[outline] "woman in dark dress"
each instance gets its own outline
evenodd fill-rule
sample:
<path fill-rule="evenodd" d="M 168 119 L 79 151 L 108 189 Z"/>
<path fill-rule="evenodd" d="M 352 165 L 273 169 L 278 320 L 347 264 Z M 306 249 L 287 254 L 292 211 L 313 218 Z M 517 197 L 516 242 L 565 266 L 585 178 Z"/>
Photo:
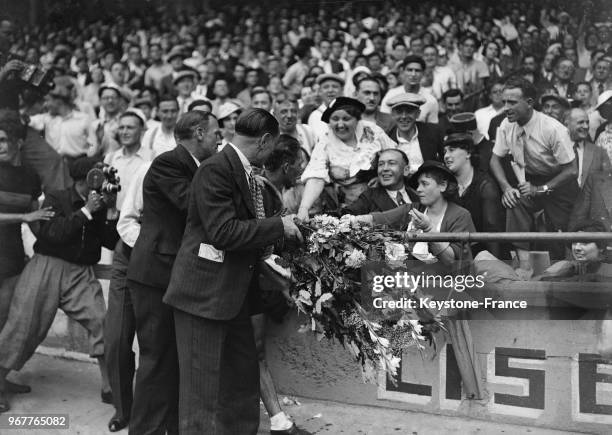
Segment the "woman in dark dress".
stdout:
<path fill-rule="evenodd" d="M 471 134 L 463 133 L 453 133 L 446 137 L 444 144 L 444 162 L 456 178 L 458 186 L 457 193 L 452 199 L 456 203 L 470 212 L 476 231 L 481 232 L 505 232 L 505 213 L 501 203 L 501 197 L 499 189 L 495 181 L 486 173 L 479 169 L 478 154 L 475 148 Z M 504 251 L 500 243 L 496 242 L 485 242 L 472 245 L 472 251 L 475 257 L 482 250 L 487 250 L 497 258 L 505 258 Z"/>

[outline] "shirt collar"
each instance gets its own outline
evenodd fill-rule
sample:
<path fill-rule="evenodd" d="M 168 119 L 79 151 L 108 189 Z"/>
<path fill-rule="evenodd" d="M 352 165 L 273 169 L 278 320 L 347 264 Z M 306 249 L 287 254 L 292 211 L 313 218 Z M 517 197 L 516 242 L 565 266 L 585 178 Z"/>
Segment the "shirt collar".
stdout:
<path fill-rule="evenodd" d="M 418 138 L 418 126 L 415 125 L 415 132 L 413 136 L 408 140 L 401 137 L 399 133 L 400 133 L 399 128 L 397 129 L 396 134 L 398 142 L 401 141 L 410 142 Z"/>
<path fill-rule="evenodd" d="M 243 166 L 246 173 L 249 174 L 252 172 L 252 168 L 250 163 L 246 157 L 235 145 L 228 141 L 228 145 L 232 146 L 232 147 L 236 152 Z"/>
<path fill-rule="evenodd" d="M 404 185 L 401 189 L 397 190 L 392 190 L 386 189 L 387 192 L 393 201 L 397 201 L 397 196 L 398 192 L 399 192 L 406 203 L 411 203 L 411 200 L 406 190 L 405 186 Z"/>
<path fill-rule="evenodd" d="M 526 136 L 530 136 L 534 129 L 539 119 L 539 112 L 535 110 L 534 109 L 531 119 L 524 125 L 522 127 L 525 132 Z M 519 128 L 521 127 L 520 125 Z"/>

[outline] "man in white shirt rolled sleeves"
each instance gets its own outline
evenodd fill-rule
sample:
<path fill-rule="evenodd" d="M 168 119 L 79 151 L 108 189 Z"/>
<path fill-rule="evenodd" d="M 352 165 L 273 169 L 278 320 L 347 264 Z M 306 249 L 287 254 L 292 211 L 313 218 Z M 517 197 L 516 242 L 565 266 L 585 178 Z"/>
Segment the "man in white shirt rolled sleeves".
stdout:
<path fill-rule="evenodd" d="M 536 99 L 536 89 L 530 82 L 521 78 L 512 78 L 507 81 L 504 88 L 503 99 L 508 116 L 499 127 L 490 165 L 490 169 L 500 185 L 503 194 L 502 202 L 507 211 L 506 231 L 511 232 L 530 232 L 534 223 L 534 213 L 543 209 L 548 231 L 566 231 L 571 210 L 579 191 L 577 180 L 577 170 L 572 143 L 567 129 L 554 119 L 533 109 Z M 519 262 L 518 274 L 528 278 L 533 272 L 529 260 L 529 242 L 513 242 Z M 519 184 L 515 187 L 510 184 L 502 167 L 501 159 L 510 154 L 512 155 L 512 165 Z M 564 253 L 564 244 L 551 244 L 550 249 L 552 257 L 562 257 Z"/>

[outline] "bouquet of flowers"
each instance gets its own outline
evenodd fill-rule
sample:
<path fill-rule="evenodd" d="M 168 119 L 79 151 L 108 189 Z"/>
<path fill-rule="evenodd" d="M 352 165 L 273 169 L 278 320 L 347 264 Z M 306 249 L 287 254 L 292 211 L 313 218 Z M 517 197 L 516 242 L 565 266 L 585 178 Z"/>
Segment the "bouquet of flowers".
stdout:
<path fill-rule="evenodd" d="M 406 256 L 403 244 L 404 232 L 375 228 L 367 224 L 324 215 L 320 215 L 300 225 L 306 244 L 297 251 L 283 254 L 283 260 L 291 272 L 293 282 L 291 294 L 299 311 L 309 316 L 310 322 L 302 327 L 301 331 L 313 331 L 319 340 L 324 337 L 335 338 L 351 351 L 364 368 L 365 372 L 371 375 L 375 367 L 385 369 L 391 381 L 395 381 L 403 350 L 413 346 L 423 350 L 426 343 L 433 344 L 433 333 L 443 327 L 438 316 L 425 310 L 412 310 L 394 311 L 392 315 L 375 318 L 363 308 L 361 298 L 362 273 L 360 268 L 368 261 L 384 261 L 388 268 L 402 267 Z"/>

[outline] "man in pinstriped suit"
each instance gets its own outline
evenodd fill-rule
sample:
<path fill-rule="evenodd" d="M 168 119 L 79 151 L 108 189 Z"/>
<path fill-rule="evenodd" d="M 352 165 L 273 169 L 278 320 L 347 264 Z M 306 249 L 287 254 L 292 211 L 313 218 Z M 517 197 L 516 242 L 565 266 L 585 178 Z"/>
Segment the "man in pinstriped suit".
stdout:
<path fill-rule="evenodd" d="M 233 435 L 238 434 L 256 434 L 259 423 L 259 372 L 253 332 L 249 316 L 247 294 L 252 280 L 257 276 L 256 269 L 263 250 L 283 237 L 301 239 L 299 231 L 293 222 L 293 216 L 265 218 L 262 194 L 254 180 L 251 165 L 261 165 L 271 150 L 273 142 L 279 133 L 278 123 L 271 114 L 262 109 L 249 109 L 241 114 L 236 123 L 236 135 L 231 143 L 201 166 L 194 177 L 188 212 L 187 225 L 164 302 L 173 307 L 180 369 L 179 427 L 181 434 Z"/>

